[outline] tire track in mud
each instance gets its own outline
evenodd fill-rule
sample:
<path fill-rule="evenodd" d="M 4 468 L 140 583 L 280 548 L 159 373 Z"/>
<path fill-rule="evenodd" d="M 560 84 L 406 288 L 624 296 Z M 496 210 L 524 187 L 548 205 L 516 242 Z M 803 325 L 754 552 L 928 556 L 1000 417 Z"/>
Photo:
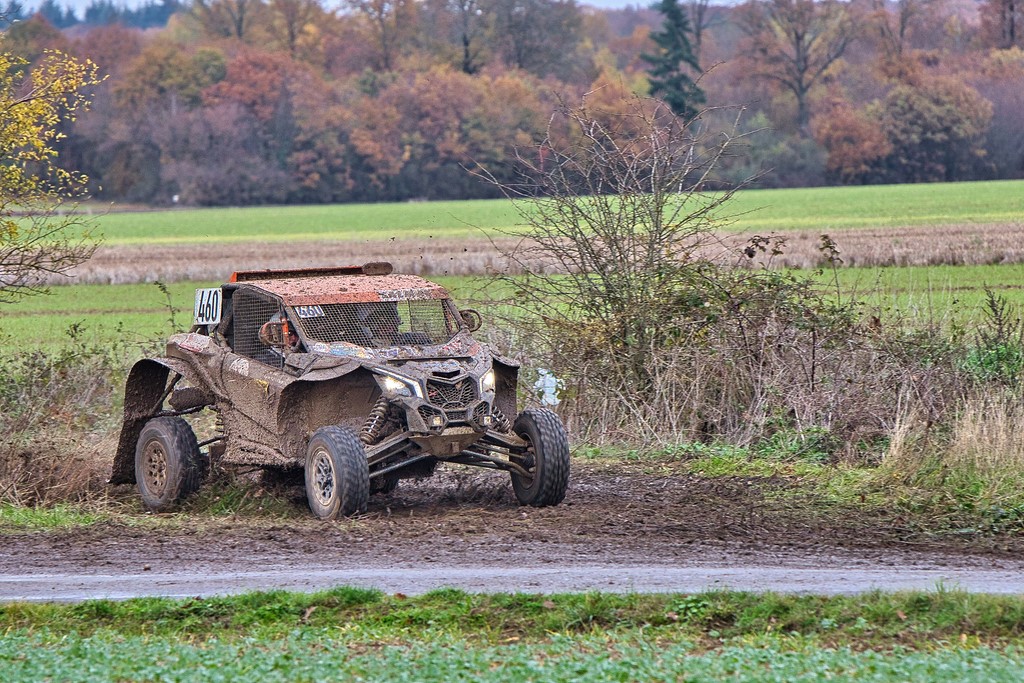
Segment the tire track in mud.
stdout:
<path fill-rule="evenodd" d="M 877 511 L 826 516 L 815 508 L 795 509 L 772 493 L 791 484 L 781 478 L 701 478 L 681 472 L 650 474 L 638 468 L 584 464 L 576 466 L 565 503 L 549 508 L 519 508 L 506 478 L 486 473 L 445 471 L 423 482 L 405 481 L 394 494 L 373 498 L 367 515 L 327 524 L 306 517 L 301 487 L 275 494 L 295 501 L 295 515 L 286 519 L 243 516 L 225 519 L 184 511 L 150 523 L 142 519 L 124 524 L 107 523 L 67 532 L 0 533 L 0 600 L 76 600 L 154 595 L 201 596 L 278 588 L 309 591 L 350 584 L 412 595 L 445 586 L 485 592 L 648 591 L 691 592 L 714 588 L 832 594 L 881 589 L 954 589 L 998 593 L 1024 593 L 1023 541 L 1016 536 L 965 538 L 923 531 L 914 534 Z M 137 494 L 125 486 L 117 494 L 131 501 Z"/>

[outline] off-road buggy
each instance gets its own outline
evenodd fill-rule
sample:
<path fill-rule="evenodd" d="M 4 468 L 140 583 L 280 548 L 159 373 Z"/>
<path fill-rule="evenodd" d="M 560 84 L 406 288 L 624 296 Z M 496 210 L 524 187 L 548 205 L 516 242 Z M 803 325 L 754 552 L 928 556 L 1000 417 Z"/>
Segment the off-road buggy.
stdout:
<path fill-rule="evenodd" d="M 359 267 L 237 272 L 222 287 L 197 291 L 191 332 L 171 336 L 163 357 L 141 360 L 133 366 L 126 384 L 123 424 L 110 482 L 137 484 L 146 508 L 164 511 L 198 489 L 210 468 L 250 468 L 303 479 L 310 508 L 318 518 L 331 519 L 365 510 L 371 493 L 392 491 L 400 479 L 430 476 L 440 461 L 508 471 L 516 497 L 523 505 L 546 506 L 561 503 L 569 481 L 569 444 L 561 420 L 548 409 L 528 409 L 516 415 L 518 365 L 498 356 L 471 336 L 481 323 L 476 311 L 459 311 L 443 287 L 417 276 L 393 274 L 390 263 L 373 263 Z M 199 442 L 192 425 L 205 423 L 211 435 Z"/>

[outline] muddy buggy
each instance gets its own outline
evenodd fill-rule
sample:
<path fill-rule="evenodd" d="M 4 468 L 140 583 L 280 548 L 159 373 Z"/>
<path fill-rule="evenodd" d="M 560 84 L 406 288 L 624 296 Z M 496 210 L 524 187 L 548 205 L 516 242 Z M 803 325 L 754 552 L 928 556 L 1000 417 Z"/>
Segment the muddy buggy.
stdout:
<path fill-rule="evenodd" d="M 474 310 L 459 311 L 444 288 L 417 276 L 393 274 L 390 264 L 376 263 L 359 267 L 237 272 L 222 287 L 197 290 L 192 330 L 169 338 L 165 356 L 141 360 L 133 366 L 126 383 L 123 423 L 110 482 L 137 483 L 144 506 L 162 512 L 196 491 L 211 468 L 248 468 L 303 481 L 313 515 L 326 520 L 365 511 L 370 494 L 391 492 L 401 479 L 430 476 L 440 461 L 508 471 L 516 497 L 523 505 L 548 506 L 562 502 L 569 480 L 569 444 L 561 420 L 548 409 L 527 409 L 516 415 L 518 366 L 472 338 L 481 318 Z M 210 437 L 198 442 L 192 425 L 204 425 Z"/>

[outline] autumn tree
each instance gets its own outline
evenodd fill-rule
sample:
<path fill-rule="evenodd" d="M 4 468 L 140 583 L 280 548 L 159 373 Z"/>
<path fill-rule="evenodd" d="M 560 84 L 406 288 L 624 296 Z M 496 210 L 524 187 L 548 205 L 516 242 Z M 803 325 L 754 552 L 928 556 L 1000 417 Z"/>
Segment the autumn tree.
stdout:
<path fill-rule="evenodd" d="M 89 61 L 80 61 L 58 52 L 46 52 L 36 65 L 25 71 L 25 61 L 8 53 L 0 53 L 0 184 L 0 302 L 10 302 L 26 295 L 43 291 L 47 276 L 64 273 L 91 257 L 96 245 L 88 230 L 88 222 L 79 214 L 60 211 L 65 203 L 83 196 L 87 178 L 58 164 L 57 145 L 62 136 L 60 125 L 71 120 L 89 104 L 87 90 L 100 83 L 97 67 Z"/>
<path fill-rule="evenodd" d="M 127 28 L 119 24 L 111 24 L 93 28 L 76 42 L 74 50 L 76 55 L 90 59 L 102 70 L 113 78 L 124 70 L 138 55 L 142 49 L 142 34 L 140 30 Z"/>
<path fill-rule="evenodd" d="M 819 84 L 827 72 L 843 55 L 855 36 L 857 27 L 850 15 L 847 4 L 834 0 L 751 0 L 743 9 L 742 26 L 748 37 L 744 50 L 750 77 L 772 80 L 792 94 L 796 102 L 796 125 L 802 135 L 809 133 L 811 91 Z"/>
<path fill-rule="evenodd" d="M 892 182 L 928 182 L 965 180 L 972 179 L 985 154 L 982 144 L 992 116 L 992 105 L 969 86 L 953 78 L 932 78 L 915 85 L 901 84 L 891 89 L 884 99 L 869 108 L 869 114 L 886 134 L 892 152 L 879 161 L 879 170 L 884 178 Z"/>
<path fill-rule="evenodd" d="M 510 67 L 523 70 L 541 77 L 554 76 L 568 81 L 591 65 L 582 63 L 578 52 L 581 40 L 582 16 L 575 0 L 489 0 L 494 24 L 494 40 L 498 51 L 505 64 Z"/>
<path fill-rule="evenodd" d="M 270 0 L 268 8 L 269 30 L 271 34 L 293 59 L 297 58 L 301 39 L 305 34 L 312 33 L 311 29 L 313 21 L 322 16 L 323 12 L 317 0 Z"/>
<path fill-rule="evenodd" d="M 389 72 L 396 66 L 398 57 L 410 47 L 409 43 L 413 38 L 417 20 L 418 7 L 413 0 L 346 0 L 346 4 L 363 19 L 366 33 L 377 51 L 376 68 Z"/>
<path fill-rule="evenodd" d="M 986 160 L 991 163 L 994 178 L 1024 178 L 1024 129 L 1021 125 L 1020 115 L 1024 108 L 1024 90 L 1021 86 L 1024 81 L 1024 50 L 1015 48 L 1008 50 L 995 50 L 990 52 L 982 64 L 981 75 L 973 84 L 980 94 L 993 105 L 992 120 L 987 133 L 985 142 Z"/>
<path fill-rule="evenodd" d="M 303 103 L 295 112 L 297 130 L 288 163 L 291 173 L 295 180 L 295 198 L 303 203 L 341 202 L 365 198 L 358 195 L 359 189 L 369 186 L 370 182 L 362 177 L 348 138 L 352 115 L 348 105 L 343 101 L 347 93 L 340 89 L 328 87 L 312 73 L 306 73 L 303 78 L 293 79 L 292 86 L 295 90 L 295 97 Z"/>
<path fill-rule="evenodd" d="M 491 14 L 487 10 L 488 4 L 486 0 L 434 0 L 427 5 L 434 18 L 434 23 L 442 34 L 439 38 L 452 46 L 455 57 L 454 61 L 463 73 L 474 75 L 483 67 L 487 53 L 488 33 Z"/>
<path fill-rule="evenodd" d="M 3 49 L 10 54 L 22 58 L 28 63 L 32 63 L 41 57 L 46 50 L 58 50 L 65 53 L 69 51 L 69 43 L 62 33 L 41 15 L 37 13 L 25 21 L 15 22 L 3 35 Z M 25 68 L 16 65 L 12 65 L 13 68 Z"/>
<path fill-rule="evenodd" d="M 464 197 L 493 196 L 494 189 L 473 179 L 464 169 L 482 164 L 497 165 L 519 145 L 527 144 L 541 132 L 545 111 L 532 78 L 519 74 L 470 76 L 449 67 L 436 67 L 424 73 L 405 73 L 375 98 L 362 100 L 354 107 L 350 140 L 354 149 L 370 169 L 370 177 L 387 199 L 411 196 L 441 199 Z"/>
<path fill-rule="evenodd" d="M 649 63 L 650 93 L 663 99 L 677 116 L 689 119 L 695 116 L 705 101 L 705 95 L 695 82 L 693 74 L 700 74 L 701 69 L 690 43 L 692 30 L 688 16 L 677 0 L 661 0 L 653 7 L 665 17 L 661 31 L 652 32 L 650 37 L 658 49 L 654 54 L 642 54 L 642 59 Z"/>
<path fill-rule="evenodd" d="M 232 38 L 245 42 L 252 39 L 253 29 L 261 19 L 266 7 L 261 0 L 193 0 L 192 11 L 203 31 L 212 36 Z"/>
<path fill-rule="evenodd" d="M 698 63 L 702 61 L 705 40 L 712 28 L 724 22 L 717 9 L 712 5 L 711 0 L 687 0 L 687 9 L 692 30 L 692 42 L 693 53 Z"/>
<path fill-rule="evenodd" d="M 870 179 L 875 172 L 878 162 L 892 152 L 892 146 L 884 131 L 867 111 L 855 108 L 845 97 L 834 95 L 829 97 L 820 114 L 813 119 L 812 126 L 814 137 L 827 151 L 826 171 L 830 182 L 847 183 L 859 183 Z"/>
<path fill-rule="evenodd" d="M 885 0 L 871 0 L 871 15 L 873 26 L 877 31 L 884 58 L 893 62 L 900 62 L 908 48 L 909 42 L 914 30 L 923 19 L 938 8 L 942 0 L 896 0 L 892 3 Z"/>
<path fill-rule="evenodd" d="M 226 74 L 225 58 L 220 51 L 210 48 L 201 48 L 191 55 L 179 45 L 167 40 L 156 40 L 147 45 L 138 56 L 129 63 L 122 78 L 115 85 L 115 96 L 126 110 L 147 117 L 152 115 L 154 107 L 165 109 L 173 114 L 182 108 L 191 108 L 199 104 L 204 89 L 222 80 Z"/>
<path fill-rule="evenodd" d="M 1024 47 L 1024 0 L 983 0 L 980 12 L 983 32 L 989 44 L 1000 49 L 1009 49 L 1013 47 Z"/>

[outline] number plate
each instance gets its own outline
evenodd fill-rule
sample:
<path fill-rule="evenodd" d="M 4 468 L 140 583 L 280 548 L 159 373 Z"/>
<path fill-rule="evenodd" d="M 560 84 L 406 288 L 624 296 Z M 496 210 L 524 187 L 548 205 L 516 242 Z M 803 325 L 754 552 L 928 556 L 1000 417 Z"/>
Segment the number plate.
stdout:
<path fill-rule="evenodd" d="M 451 427 L 444 430 L 441 434 L 443 436 L 458 436 L 467 435 L 475 433 L 474 429 L 470 427 Z"/>
<path fill-rule="evenodd" d="M 199 325 L 211 325 L 219 323 L 221 319 L 222 297 L 220 288 L 196 289 L 194 312 L 194 324 Z"/>
<path fill-rule="evenodd" d="M 320 305 L 307 305 L 305 306 L 295 306 L 294 309 L 300 319 L 305 319 L 321 317 L 325 317 L 325 313 Z"/>

